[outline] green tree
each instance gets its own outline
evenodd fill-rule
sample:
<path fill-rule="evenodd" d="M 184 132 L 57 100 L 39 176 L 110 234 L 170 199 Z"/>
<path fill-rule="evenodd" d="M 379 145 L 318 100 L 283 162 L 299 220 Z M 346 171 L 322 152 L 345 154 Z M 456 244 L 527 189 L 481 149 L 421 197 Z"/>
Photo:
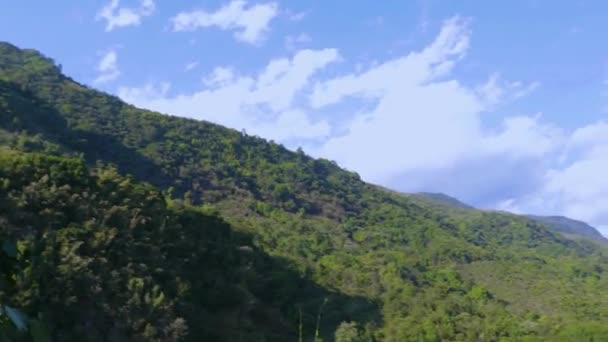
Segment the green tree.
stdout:
<path fill-rule="evenodd" d="M 336 330 L 335 335 L 335 342 L 363 342 L 363 339 L 360 333 L 357 323 L 353 322 L 342 322 Z"/>

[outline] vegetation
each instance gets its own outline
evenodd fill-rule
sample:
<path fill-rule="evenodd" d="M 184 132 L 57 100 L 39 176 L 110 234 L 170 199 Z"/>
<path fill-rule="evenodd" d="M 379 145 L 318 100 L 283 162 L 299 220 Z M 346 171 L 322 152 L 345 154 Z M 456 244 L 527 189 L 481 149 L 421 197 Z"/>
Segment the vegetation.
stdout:
<path fill-rule="evenodd" d="M 356 174 L 341 169 L 331 161 L 311 158 L 262 139 L 209 123 L 173 117 L 134 108 L 109 95 L 89 89 L 62 75 L 55 63 L 36 52 L 0 43 L 0 176 L 0 240 L 14 241 L 18 252 L 1 262 L 6 281 L 1 283 L 0 304 L 19 309 L 30 322 L 40 322 L 53 340 L 230 341 L 439 341 L 600 340 L 608 336 L 608 260 L 603 249 L 591 243 L 568 240 L 540 222 L 515 215 L 433 205 L 415 197 L 395 193 L 362 182 Z"/>
<path fill-rule="evenodd" d="M 298 305 L 311 316 L 326 297 L 337 304 L 348 299 L 344 296 L 322 289 L 302 277 L 279 259 L 270 258 L 253 245 L 248 237 L 233 231 L 224 221 L 204 208 L 193 207 L 179 200 L 167 200 L 151 186 L 134 182 L 132 178 L 120 176 L 112 167 L 97 168 L 91 175 L 82 160 L 3 151 L 0 155 L 1 213 L 4 241 L 18 241 L 18 252 L 14 253 L 17 265 L 10 273 L 13 284 L 1 292 L 0 300 L 11 307 L 20 308 L 30 317 L 45 317 L 56 341 L 77 340 L 84 335 L 91 340 L 179 340 L 188 334 L 191 340 L 216 339 L 251 341 L 268 336 L 280 341 L 296 334 L 291 322 L 284 322 Z M 324 309 L 333 315 L 346 315 L 347 311 L 333 304 Z M 305 316 L 306 333 L 312 334 L 315 319 Z M 371 309 L 371 304 L 362 303 L 361 308 Z"/>
<path fill-rule="evenodd" d="M 554 230 L 567 237 L 570 237 L 574 239 L 587 239 L 606 246 L 608 245 L 608 240 L 603 236 L 594 228 L 583 222 L 559 216 L 551 216 L 545 217 L 541 216 L 529 215 L 529 218 L 545 224 Z"/>

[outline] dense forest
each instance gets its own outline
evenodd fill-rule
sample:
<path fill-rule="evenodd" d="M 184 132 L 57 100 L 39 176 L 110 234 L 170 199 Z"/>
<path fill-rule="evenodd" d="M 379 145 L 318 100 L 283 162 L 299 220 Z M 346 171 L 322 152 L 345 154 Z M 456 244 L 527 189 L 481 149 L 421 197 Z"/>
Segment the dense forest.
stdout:
<path fill-rule="evenodd" d="M 291 151 L 274 142 L 206 122 L 185 119 L 138 109 L 113 96 L 88 88 L 63 75 L 57 63 L 33 50 L 25 50 L 0 42 L 0 328 L 0 338 L 11 341 L 405 341 L 595 341 L 608 339 L 608 258 L 603 247 L 587 239 L 571 239 L 559 232 L 551 222 L 505 213 L 481 211 L 435 196 L 415 196 L 397 193 L 363 182 L 356 173 L 343 170 L 333 161 L 311 158 L 301 151 Z"/>

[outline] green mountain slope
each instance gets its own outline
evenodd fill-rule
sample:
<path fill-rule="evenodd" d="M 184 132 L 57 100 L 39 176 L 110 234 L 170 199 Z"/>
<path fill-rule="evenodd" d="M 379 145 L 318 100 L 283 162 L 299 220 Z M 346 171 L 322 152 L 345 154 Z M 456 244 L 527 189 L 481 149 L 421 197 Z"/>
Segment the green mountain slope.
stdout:
<path fill-rule="evenodd" d="M 583 222 L 560 216 L 544 216 L 528 215 L 529 218 L 544 223 L 554 230 L 568 237 L 575 239 L 589 239 L 605 245 L 608 244 L 608 239 L 601 235 L 598 230 L 584 222 Z"/>
<path fill-rule="evenodd" d="M 441 193 L 435 193 L 422 192 L 418 193 L 412 194 L 413 196 L 432 203 L 447 206 L 452 208 L 467 209 L 475 209 L 475 208 L 462 202 L 455 198 Z"/>
<path fill-rule="evenodd" d="M 597 229 L 584 222 L 561 216 L 548 216 L 526 215 L 526 217 L 545 225 L 551 230 L 559 233 L 568 238 L 575 240 L 579 240 L 583 239 L 590 240 L 605 246 L 608 245 L 608 239 L 603 236 Z M 409 194 L 412 198 L 417 200 L 423 205 L 430 206 L 437 209 L 450 210 L 458 211 L 476 209 L 462 202 L 457 199 L 441 193 L 422 193 Z"/>
<path fill-rule="evenodd" d="M 4 151 L 0 153 L 0 205 L 1 237 L 3 241 L 19 241 L 18 263 L 22 271 L 16 273 L 10 287 L 3 287 L 0 296 L 2 304 L 22 308 L 31 317 L 42 316 L 58 342 L 82 339 L 119 341 L 136 340 L 223 340 L 246 341 L 265 339 L 280 341 L 296 338 L 295 309 L 300 308 L 308 314 L 301 319 L 308 325 L 306 332 L 310 335 L 315 321 L 311 314 L 328 298 L 325 323 L 337 326 L 336 317 L 356 316 L 358 310 L 347 307 L 357 305 L 366 316 L 375 314 L 375 306 L 368 301 L 330 292 L 302 277 L 279 258 L 271 258 L 252 245 L 250 238 L 233 230 L 220 218 L 204 209 L 192 207 L 180 201 L 166 200 L 156 189 L 119 175 L 114 168 L 99 168 L 91 175 L 81 160 Z"/>
<path fill-rule="evenodd" d="M 608 279 L 604 251 L 594 245 L 572 241 L 525 217 L 473 210 L 450 210 L 426 205 L 411 196 L 394 193 L 362 182 L 357 174 L 340 169 L 335 163 L 288 150 L 279 145 L 213 124 L 168 116 L 135 108 L 114 97 L 83 86 L 63 75 L 53 62 L 36 52 L 0 43 L 0 140 L 5 150 L 2 162 L 1 237 L 16 239 L 24 246 L 22 271 L 32 278 L 0 297 L 32 314 L 65 309 L 66 315 L 49 320 L 55 336 L 95 340 L 112 339 L 100 333 L 114 326 L 117 336 L 137 337 L 143 340 L 210 340 L 229 341 L 298 340 L 301 316 L 304 340 L 313 340 L 316 330 L 325 342 L 355 334 L 359 341 L 527 340 L 562 340 L 576 336 L 606 337 Z M 66 255 L 58 255 L 33 247 L 39 244 Z M 66 164 L 79 172 L 55 172 Z M 109 234 L 118 243 L 104 247 Z M 83 326 L 101 335 L 86 336 Z M 45 282 L 49 274 L 59 274 L 50 282 Z M 23 173 L 23 164 L 36 171 Z M 101 276 L 116 271 L 116 277 Z M 103 301 L 89 303 L 100 295 Z M 77 305 L 83 297 L 86 305 Z"/>

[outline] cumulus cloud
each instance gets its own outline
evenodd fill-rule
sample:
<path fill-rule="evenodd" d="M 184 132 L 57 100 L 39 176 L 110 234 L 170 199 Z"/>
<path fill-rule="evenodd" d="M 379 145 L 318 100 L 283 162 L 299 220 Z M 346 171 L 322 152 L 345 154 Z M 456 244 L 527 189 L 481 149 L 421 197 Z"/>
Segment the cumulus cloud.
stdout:
<path fill-rule="evenodd" d="M 302 50 L 291 59 L 273 59 L 256 77 L 240 76 L 230 67 L 218 67 L 203 80 L 206 88 L 196 93 L 172 97 L 142 98 L 124 90 L 120 93 L 124 99 L 146 107 L 195 118 L 202 118 L 279 140 L 285 141 L 304 138 L 317 140 L 308 151 L 316 155 L 332 158 L 349 168 L 358 171 L 368 180 L 383 183 L 393 180 L 392 184 L 406 190 L 412 189 L 412 185 L 395 180 L 397 176 L 415 170 L 435 170 L 449 167 L 465 158 L 489 158 L 496 155 L 507 155 L 513 158 L 540 158 L 551 149 L 558 132 L 539 123 L 539 117 L 520 117 L 506 119 L 502 128 L 494 132 L 484 132 L 480 115 L 492 105 L 507 98 L 516 98 L 525 86 L 518 82 L 498 81 L 497 76 L 490 77 L 493 88 L 500 88 L 500 96 L 494 96 L 495 100 L 487 101 L 488 94 L 480 94 L 478 89 L 466 87 L 448 77 L 454 67 L 466 54 L 470 41 L 469 20 L 456 17 L 445 22 L 435 40 L 422 50 L 348 74 L 311 83 L 311 76 L 331 63 L 341 59 L 336 49 Z M 346 125 L 333 121 L 331 116 L 314 122 L 312 112 L 331 111 L 332 106 L 340 105 L 350 99 L 370 100 L 373 104 L 369 111 L 351 117 Z M 332 134 L 336 125 L 344 126 L 345 134 L 338 136 Z M 295 103 L 295 97 L 306 99 L 308 103 Z M 299 122 L 297 130 L 287 126 L 292 122 Z M 534 145 L 534 149 L 529 149 L 528 143 Z"/>
<path fill-rule="evenodd" d="M 587 147 L 597 145 L 608 145 L 608 127 L 608 123 L 601 121 L 598 123 L 577 129 L 572 135 L 570 140 L 570 144 L 574 147 Z"/>
<path fill-rule="evenodd" d="M 119 88 L 119 96 L 125 100 L 140 106 L 168 113 L 199 119 L 209 120 L 239 129 L 245 129 L 250 133 L 256 134 L 281 141 L 292 139 L 316 139 L 323 138 L 330 134 L 330 125 L 324 120 L 311 120 L 303 110 L 298 108 L 294 97 L 307 85 L 314 74 L 340 58 L 338 52 L 332 49 L 323 50 L 301 50 L 290 59 L 286 58 L 271 60 L 264 69 L 254 76 L 239 76 L 231 67 L 216 67 L 203 81 L 203 89 L 198 92 L 170 97 L 150 85 L 139 88 Z"/>
<path fill-rule="evenodd" d="M 96 18 L 97 21 L 104 20 L 106 21 L 106 31 L 111 31 L 116 28 L 139 25 L 143 17 L 150 16 L 155 11 L 155 4 L 153 0 L 141 0 L 138 8 L 120 7 L 120 0 L 112 0 L 98 12 Z"/>
<path fill-rule="evenodd" d="M 102 56 L 102 57 L 98 65 L 97 70 L 99 72 L 99 76 L 92 82 L 95 84 L 100 84 L 110 82 L 118 78 L 121 73 L 117 64 L 118 60 L 118 56 L 116 50 L 111 50 Z"/>
<path fill-rule="evenodd" d="M 362 73 L 355 73 L 317 84 L 311 98 L 311 104 L 314 109 L 339 102 L 348 96 L 359 96 L 376 97 L 385 95 L 397 86 L 404 84 L 415 85 L 436 79 L 450 71 L 457 60 L 464 56 L 469 44 L 468 26 L 465 19 L 454 18 L 446 22 L 435 41 L 421 52 L 415 52 L 400 58 L 383 63 Z"/>
<path fill-rule="evenodd" d="M 494 155 L 498 154 L 508 157 L 521 158 L 519 157 L 540 158 L 549 154 L 561 147 L 564 139 L 564 135 L 561 129 L 553 125 L 547 124 L 541 122 L 541 113 L 534 116 L 523 116 L 509 117 L 503 120 L 503 128 L 500 133 L 488 136 L 483 139 L 480 148 L 484 155 Z"/>
<path fill-rule="evenodd" d="M 608 174 L 608 124 L 604 122 L 599 122 L 576 130 L 568 137 L 563 146 L 566 156 L 562 162 L 546 171 L 539 189 L 519 198 L 513 198 L 502 204 L 504 208 L 520 212 L 551 214 L 559 214 L 583 220 L 599 227 L 608 227 L 608 178 L 604 175 Z"/>
<path fill-rule="evenodd" d="M 342 73 L 321 73 L 343 58 L 336 49 L 298 51 L 292 57 L 271 60 L 259 73 L 244 75 L 232 66 L 217 67 L 204 78 L 200 90 L 193 93 L 169 96 L 167 87 L 149 85 L 138 88 L 120 88 L 119 96 L 137 105 L 168 113 L 215 122 L 294 146 L 295 141 L 312 155 L 336 160 L 339 164 L 360 173 L 364 179 L 404 191 L 443 191 L 479 206 L 506 209 L 524 213 L 561 214 L 588 221 L 595 225 L 608 227 L 608 179 L 602 175 L 608 174 L 608 123 L 602 122 L 568 132 L 550 123 L 540 114 L 505 116 L 498 125 L 489 125 L 486 115 L 506 103 L 529 95 L 540 85 L 536 82 L 509 81 L 496 73 L 488 75 L 487 81 L 469 86 L 456 78 L 454 70 L 466 56 L 471 40 L 469 21 L 457 17 L 446 21 L 434 40 L 421 50 L 359 68 L 356 62 L 341 64 Z M 336 115 L 345 109 L 359 108 L 348 115 Z"/>
<path fill-rule="evenodd" d="M 499 84 L 497 76 L 490 78 L 491 86 L 485 85 L 480 87 L 493 90 L 480 93 L 478 89 L 471 89 L 449 77 L 453 69 L 466 54 L 470 41 L 469 23 L 466 19 L 456 17 L 446 21 L 435 40 L 423 50 L 375 65 L 367 69 L 317 83 L 310 97 L 310 103 L 313 108 L 319 109 L 359 98 L 375 101 L 375 106 L 367 113 L 354 119 L 345 135 L 331 138 L 315 153 L 334 158 L 347 167 L 360 172 L 365 179 L 410 190 L 416 187 L 413 181 L 401 179 L 400 175 L 450 168 L 461 160 L 487 158 L 500 154 L 509 154 L 515 158 L 538 157 L 550 150 L 555 134 L 532 118 L 525 117 L 505 119 L 503 128 L 495 132 L 485 132 L 482 128 L 481 113 L 488 110 L 506 97 L 515 98 L 522 87 L 520 83 L 504 82 Z M 531 152 L 526 143 L 540 138 L 543 142 Z"/>
<path fill-rule="evenodd" d="M 235 31 L 234 35 L 237 40 L 247 43 L 256 44 L 262 40 L 269 29 L 270 22 L 276 17 L 279 11 L 277 3 L 256 4 L 248 6 L 246 1 L 240 0 L 234 0 L 216 11 L 196 10 L 188 12 L 181 12 L 171 19 L 172 28 L 174 32 L 183 31 L 194 31 L 200 28 L 215 27 L 225 30 Z"/>

